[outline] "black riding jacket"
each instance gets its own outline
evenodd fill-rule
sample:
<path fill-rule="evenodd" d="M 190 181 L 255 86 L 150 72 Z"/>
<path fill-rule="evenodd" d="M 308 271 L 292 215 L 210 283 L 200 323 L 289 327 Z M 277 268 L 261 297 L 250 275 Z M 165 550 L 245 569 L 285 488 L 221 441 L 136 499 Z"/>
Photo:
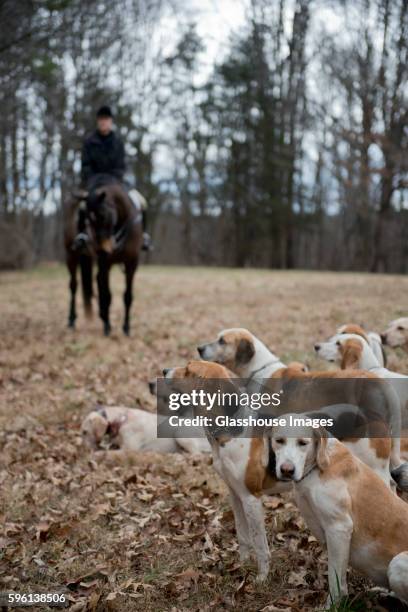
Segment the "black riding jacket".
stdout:
<path fill-rule="evenodd" d="M 125 156 L 124 145 L 120 138 L 116 133 L 112 131 L 106 136 L 101 135 L 97 130 L 92 135 L 84 140 L 82 152 L 82 162 L 81 177 L 83 186 L 89 189 L 93 187 L 101 175 L 108 175 L 122 181 L 125 170 Z"/>

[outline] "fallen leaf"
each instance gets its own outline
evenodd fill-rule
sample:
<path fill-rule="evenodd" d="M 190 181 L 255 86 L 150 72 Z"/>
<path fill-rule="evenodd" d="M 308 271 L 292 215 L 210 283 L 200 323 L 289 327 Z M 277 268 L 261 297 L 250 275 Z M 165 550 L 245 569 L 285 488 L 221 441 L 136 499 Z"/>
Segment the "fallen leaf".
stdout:
<path fill-rule="evenodd" d="M 289 575 L 288 580 L 287 578 L 287 583 L 293 586 L 307 586 L 307 582 L 306 582 L 305 578 L 307 574 L 307 570 L 305 569 L 299 569 L 296 571 L 292 571 Z"/>
<path fill-rule="evenodd" d="M 201 573 L 197 571 L 190 567 L 184 571 L 176 575 L 178 579 L 179 579 L 184 582 L 188 583 L 192 582 L 195 584 L 197 584 L 199 577 L 200 579 Z"/>
<path fill-rule="evenodd" d="M 266 606 L 262 608 L 261 608 L 260 612 L 292 612 L 292 608 L 286 607 L 278 607 L 272 604 L 270 604 Z"/>
<path fill-rule="evenodd" d="M 115 600 L 118 594 L 117 592 L 112 592 L 108 594 L 105 599 L 107 600 L 105 601 L 111 601 Z"/>

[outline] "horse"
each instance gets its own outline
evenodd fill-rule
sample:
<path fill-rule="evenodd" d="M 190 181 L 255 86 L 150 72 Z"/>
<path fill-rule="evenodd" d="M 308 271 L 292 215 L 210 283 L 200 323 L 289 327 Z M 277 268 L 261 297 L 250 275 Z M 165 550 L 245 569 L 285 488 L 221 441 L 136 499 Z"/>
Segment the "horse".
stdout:
<path fill-rule="evenodd" d="M 133 279 L 139 263 L 139 258 L 143 240 L 142 219 L 142 211 L 138 210 L 122 185 L 118 183 L 114 183 L 99 187 L 91 192 L 81 192 L 75 193 L 65 207 L 64 241 L 66 254 L 66 262 L 70 276 L 70 302 L 68 327 L 74 329 L 76 318 L 77 269 L 80 268 L 83 299 L 86 318 L 92 318 L 93 276 L 93 265 L 96 261 L 98 267 L 97 278 L 99 309 L 99 315 L 103 323 L 104 336 L 109 336 L 111 329 L 109 314 L 111 299 L 109 280 L 110 268 L 116 263 L 123 264 L 126 282 L 124 297 L 125 314 L 123 325 L 124 335 L 130 335 L 130 310 L 133 299 Z M 77 216 L 81 205 L 85 207 L 85 216 L 87 220 L 87 232 L 89 240 L 85 246 L 79 249 L 75 249 L 75 238 L 77 234 Z"/>

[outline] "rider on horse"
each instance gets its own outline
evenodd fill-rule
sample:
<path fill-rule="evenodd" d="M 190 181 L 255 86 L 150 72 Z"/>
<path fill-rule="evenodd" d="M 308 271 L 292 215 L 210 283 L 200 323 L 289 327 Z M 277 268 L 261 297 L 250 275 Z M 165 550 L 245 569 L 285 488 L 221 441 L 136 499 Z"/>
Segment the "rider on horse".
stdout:
<path fill-rule="evenodd" d="M 146 201 L 136 190 L 130 189 L 124 184 L 125 162 L 125 152 L 123 142 L 113 129 L 113 116 L 111 110 L 108 106 L 102 106 L 97 112 L 97 129 L 83 142 L 81 180 L 83 186 L 89 193 L 101 186 L 114 183 L 121 183 L 136 206 L 142 206 L 143 242 L 143 250 L 151 250 L 151 240 L 149 235 L 146 231 Z M 86 229 L 86 207 L 80 207 L 78 221 L 78 234 L 74 242 L 74 248 L 79 249 L 86 245 L 89 239 Z"/>

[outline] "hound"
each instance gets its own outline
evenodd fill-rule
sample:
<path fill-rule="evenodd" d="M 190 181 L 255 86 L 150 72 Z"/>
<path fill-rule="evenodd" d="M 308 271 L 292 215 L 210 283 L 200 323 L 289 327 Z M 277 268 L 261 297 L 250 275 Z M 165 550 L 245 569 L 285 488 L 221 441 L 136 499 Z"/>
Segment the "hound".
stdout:
<path fill-rule="evenodd" d="M 346 324 L 338 327 L 336 334 L 355 334 L 360 336 L 366 340 L 370 346 L 373 352 L 376 357 L 378 362 L 382 367 L 386 367 L 387 363 L 387 357 L 384 348 L 381 335 L 375 332 L 366 332 L 360 325 L 354 324 Z"/>
<path fill-rule="evenodd" d="M 278 478 L 286 482 L 293 482 L 296 502 L 311 531 L 320 542 L 327 546 L 328 556 L 329 595 L 326 606 L 331 607 L 334 602 L 347 594 L 347 568 L 350 564 L 380 586 L 390 589 L 400 599 L 408 604 L 408 506 L 390 491 L 376 474 L 348 450 L 345 445 L 333 438 L 325 437 L 325 431 L 304 427 L 291 427 L 287 425 L 273 428 L 271 436 L 276 459 L 276 471 Z"/>
<path fill-rule="evenodd" d="M 93 449 L 98 449 L 101 442 L 105 435 L 109 435 L 111 443 L 122 451 L 140 451 L 144 452 L 151 451 L 162 453 L 186 452 L 191 453 L 210 452 L 210 447 L 206 439 L 177 437 L 177 431 L 173 438 L 157 438 L 157 423 L 158 415 L 143 410 L 126 408 L 121 406 L 109 407 L 100 406 L 88 414 L 82 423 L 81 432 L 86 444 Z"/>
<path fill-rule="evenodd" d="M 337 363 L 343 369 L 363 368 L 381 378 L 389 379 L 391 384 L 399 398 L 402 416 L 401 418 L 404 429 L 407 427 L 408 387 L 408 376 L 392 371 L 380 365 L 367 341 L 359 335 L 353 334 L 340 334 L 332 337 L 329 341 L 321 343 L 315 344 L 315 350 L 320 357 L 328 361 Z M 408 464 L 396 465 L 394 461 L 392 474 L 398 485 L 403 489 L 408 481 Z M 402 439 L 403 458 L 408 460 L 408 441 L 402 431 L 403 441 Z"/>
<path fill-rule="evenodd" d="M 366 338 L 356 334 L 348 334 L 342 333 L 334 336 L 326 342 L 316 343 L 314 348 L 318 356 L 330 362 L 336 363 L 343 369 L 364 369 L 377 375 L 382 378 L 397 378 L 404 379 L 408 378 L 407 376 L 390 370 L 381 366 L 378 360 Z"/>
<path fill-rule="evenodd" d="M 219 333 L 216 340 L 196 347 L 201 359 L 223 365 L 239 377 L 244 379 L 262 381 L 269 378 L 288 367 L 255 336 L 245 328 L 230 328 Z M 302 371 L 307 371 L 306 365 L 293 361 L 292 366 Z"/>
<path fill-rule="evenodd" d="M 266 534 L 261 497 L 264 494 L 275 494 L 288 490 L 288 486 L 277 479 L 275 469 L 275 458 L 264 438 L 256 437 L 251 427 L 246 427 L 238 437 L 224 436 L 215 438 L 209 430 L 205 431 L 211 446 L 214 468 L 227 486 L 235 521 L 240 557 L 242 561 L 248 560 L 252 549 L 256 556 L 258 568 L 258 581 L 264 580 L 268 576 L 270 555 Z M 197 380 L 197 385 L 202 386 L 206 378 L 212 381 L 220 379 L 231 383 L 231 389 L 238 389 L 232 385 L 237 383 L 223 365 L 203 361 L 191 361 L 184 367 L 170 368 L 163 371 L 166 379 L 171 379 L 175 385 L 178 380 Z M 352 449 L 377 469 L 379 475 L 390 486 L 389 462 L 392 449 L 390 440 L 358 438 L 354 438 L 349 444 Z M 333 407 L 333 415 L 335 419 L 336 407 Z M 339 411 L 340 418 L 344 411 Z M 330 412 L 329 407 L 324 412 Z"/>
<path fill-rule="evenodd" d="M 395 320 L 391 322 L 385 331 L 382 335 L 383 343 L 393 348 L 402 347 L 406 351 L 408 351 L 408 317 L 403 317 Z"/>
<path fill-rule="evenodd" d="M 260 498 L 261 493 L 277 493 L 290 490 L 290 486 L 284 483 L 279 483 L 273 470 L 267 470 L 268 459 L 263 440 L 258 438 L 250 438 L 251 431 L 243 431 L 240 437 L 216 438 L 203 431 L 203 435 L 208 435 L 213 457 L 213 465 L 217 473 L 224 481 L 227 487 L 234 516 L 241 562 L 248 561 L 252 550 L 256 556 L 258 568 L 257 581 L 265 580 L 269 572 L 270 556 L 265 527 L 262 502 Z M 221 379 L 225 381 L 231 380 L 232 385 L 234 380 L 227 368 L 219 364 L 202 361 L 191 361 L 184 367 L 171 368 L 164 370 L 165 378 L 174 380 L 195 379 L 199 381 Z"/>
<path fill-rule="evenodd" d="M 408 399 L 408 384 L 401 382 L 408 378 L 408 376 L 390 370 L 381 366 L 366 339 L 359 335 L 355 334 L 339 334 L 334 336 L 325 342 L 315 344 L 314 348 L 318 356 L 330 362 L 335 363 L 340 366 L 342 370 L 362 369 L 366 370 L 381 378 L 391 379 L 396 392 L 400 399 L 402 409 L 404 413 Z"/>

